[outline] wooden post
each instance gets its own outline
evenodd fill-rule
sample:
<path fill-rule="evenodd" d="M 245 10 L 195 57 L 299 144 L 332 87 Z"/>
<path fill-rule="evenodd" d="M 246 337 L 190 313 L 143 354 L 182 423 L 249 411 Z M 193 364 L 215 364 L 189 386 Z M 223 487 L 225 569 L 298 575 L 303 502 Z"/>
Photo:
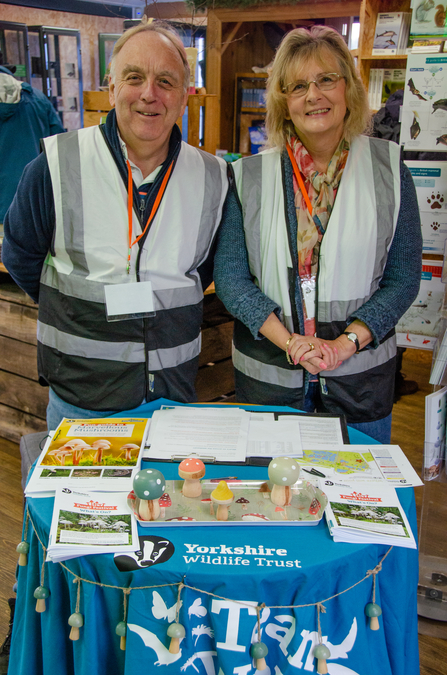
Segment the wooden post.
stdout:
<path fill-rule="evenodd" d="M 216 15 L 215 10 L 208 10 L 206 48 L 207 52 L 206 61 L 206 86 L 207 94 L 213 94 L 217 95 L 217 105 L 213 124 L 215 125 L 216 133 L 215 137 L 216 147 L 220 146 L 220 112 L 221 90 L 221 58 L 222 36 L 222 22 Z"/>

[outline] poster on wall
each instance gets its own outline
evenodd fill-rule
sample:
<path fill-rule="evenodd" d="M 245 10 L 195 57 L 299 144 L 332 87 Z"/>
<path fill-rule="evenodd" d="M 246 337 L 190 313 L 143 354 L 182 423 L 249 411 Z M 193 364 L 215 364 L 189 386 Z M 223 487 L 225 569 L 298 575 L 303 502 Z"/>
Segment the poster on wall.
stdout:
<path fill-rule="evenodd" d="M 430 150 L 447 151 L 447 55 L 439 54 L 408 54 L 406 81 L 402 110 L 400 142 L 406 150 L 414 150 L 425 151 Z"/>
<path fill-rule="evenodd" d="M 423 260 L 421 282 L 418 295 L 411 306 L 399 321 L 396 327 L 397 341 L 398 346 L 419 348 L 432 350 L 438 337 L 441 318 L 441 310 L 443 306 L 445 286 L 441 279 L 443 261 Z"/>
<path fill-rule="evenodd" d="M 405 163 L 411 172 L 416 189 L 421 221 L 423 241 L 423 252 L 431 254 L 443 254 L 445 242 L 447 238 L 447 162 L 427 161 L 414 161 L 406 160 Z"/>

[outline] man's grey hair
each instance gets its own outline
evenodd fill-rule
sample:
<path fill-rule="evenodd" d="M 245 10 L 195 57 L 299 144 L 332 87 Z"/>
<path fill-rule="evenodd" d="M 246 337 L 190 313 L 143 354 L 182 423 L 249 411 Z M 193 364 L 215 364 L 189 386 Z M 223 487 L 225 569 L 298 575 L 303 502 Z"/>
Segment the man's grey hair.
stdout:
<path fill-rule="evenodd" d="M 125 31 L 115 44 L 112 55 L 110 66 L 110 81 L 114 84 L 116 75 L 115 66 L 117 56 L 127 41 L 135 35 L 142 32 L 154 32 L 167 38 L 177 51 L 182 61 L 184 68 L 184 74 L 183 85 L 184 91 L 188 91 L 190 79 L 190 68 L 184 46 L 178 34 L 168 23 L 159 21 L 153 21 L 149 23 L 143 22 L 132 28 Z"/>

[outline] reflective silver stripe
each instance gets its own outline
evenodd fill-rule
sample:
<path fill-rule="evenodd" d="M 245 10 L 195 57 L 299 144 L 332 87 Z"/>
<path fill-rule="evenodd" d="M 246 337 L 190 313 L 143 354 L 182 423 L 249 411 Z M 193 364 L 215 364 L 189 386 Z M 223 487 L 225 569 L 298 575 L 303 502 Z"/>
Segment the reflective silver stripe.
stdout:
<path fill-rule="evenodd" d="M 64 295 L 87 301 L 101 303 L 105 304 L 104 288 L 104 284 L 86 279 L 58 273 L 53 266 L 44 264 L 40 283 L 60 291 Z M 201 286 L 198 282 L 196 285 L 171 289 L 161 290 L 154 292 L 154 307 L 155 311 L 188 306 L 197 304 L 202 300 L 203 296 Z"/>
<path fill-rule="evenodd" d="M 47 286 L 60 291 L 63 295 L 93 302 L 101 303 L 105 303 L 104 288 L 104 284 L 79 277 L 73 278 L 73 276 L 59 273 L 53 265 L 44 264 L 41 277 L 41 283 Z"/>
<path fill-rule="evenodd" d="M 394 357 L 396 353 L 396 337 L 394 335 L 375 349 L 369 350 L 362 350 L 359 354 L 355 354 L 346 361 L 336 370 L 323 372 L 325 378 L 359 374 L 384 364 Z"/>
<path fill-rule="evenodd" d="M 271 364 L 265 364 L 250 357 L 244 354 L 235 348 L 233 351 L 233 363 L 235 368 L 244 374 L 256 380 L 288 388 L 299 388 L 303 386 L 303 370 L 290 370 L 281 368 Z"/>
<path fill-rule="evenodd" d="M 216 199 L 216 195 L 222 194 L 222 170 L 220 165 L 216 158 L 207 153 L 201 152 L 200 155 L 205 166 L 204 177 L 205 181 L 204 194 L 201 216 L 197 238 L 196 251 L 191 270 L 196 269 L 206 256 L 208 252 L 211 242 L 209 233 L 214 231 L 215 225 L 220 219 L 218 218 L 220 205 L 219 200 Z"/>
<path fill-rule="evenodd" d="M 363 306 L 370 296 L 367 297 L 344 301 L 339 301 L 325 302 L 319 301 L 318 306 L 318 314 L 320 323 L 329 323 L 332 321 L 344 321 L 355 311 L 360 307 Z"/>
<path fill-rule="evenodd" d="M 51 326 L 38 321 L 37 326 L 37 337 L 39 342 L 44 345 L 68 355 L 91 359 L 98 359 L 129 363 L 142 363 L 145 361 L 144 352 L 144 344 L 132 342 L 109 342 L 89 339 L 72 335 L 61 331 Z"/>
<path fill-rule="evenodd" d="M 262 162 L 263 160 L 261 155 L 255 155 L 248 161 L 240 165 L 243 169 L 242 178 L 241 201 L 245 209 L 244 218 L 244 229 L 246 233 L 246 241 L 250 270 L 257 281 L 259 286 L 262 286 L 261 249 L 261 205 L 262 201 L 261 197 L 262 191 Z"/>
<path fill-rule="evenodd" d="M 371 296 L 377 289 L 385 267 L 389 247 L 394 233 L 393 229 L 389 227 L 389 222 L 393 224 L 396 204 L 394 186 L 394 177 L 391 165 L 390 148 L 390 143 L 375 143 L 370 141 L 370 149 L 373 168 L 374 186 L 378 215 L 377 222 L 377 244 L 373 280 L 371 288 Z M 378 251 L 382 251 L 382 259 L 378 257 Z"/>
<path fill-rule="evenodd" d="M 89 271 L 84 251 L 84 225 L 83 202 L 80 162 L 80 155 L 78 131 L 65 134 L 58 134 L 57 139 L 57 148 L 60 171 L 60 180 L 65 248 L 73 264 L 73 275 L 87 276 Z"/>
<path fill-rule="evenodd" d="M 165 309 L 175 308 L 198 304 L 203 298 L 203 294 L 201 284 L 197 283 L 195 286 L 183 287 L 172 289 L 158 290 L 154 292 L 154 307 L 155 311 Z"/>
<path fill-rule="evenodd" d="M 171 348 L 161 349 L 148 351 L 148 370 L 151 372 L 175 367 L 187 362 L 195 358 L 199 355 L 201 347 L 201 334 L 196 338 L 188 343 Z"/>

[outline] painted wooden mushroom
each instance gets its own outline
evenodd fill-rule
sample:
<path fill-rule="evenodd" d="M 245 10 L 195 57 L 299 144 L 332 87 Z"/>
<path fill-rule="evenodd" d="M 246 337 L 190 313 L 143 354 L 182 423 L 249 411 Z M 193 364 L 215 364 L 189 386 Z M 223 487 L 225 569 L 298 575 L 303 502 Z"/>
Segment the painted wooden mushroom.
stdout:
<path fill-rule="evenodd" d="M 200 459 L 194 458 L 187 458 L 180 463 L 178 471 L 180 478 L 184 479 L 182 490 L 183 495 L 190 498 L 199 497 L 202 493 L 202 486 L 200 480 L 205 476 L 205 465 Z"/>
<path fill-rule="evenodd" d="M 382 613 L 380 606 L 375 603 L 368 603 L 365 608 L 365 612 L 366 616 L 370 618 L 369 626 L 371 630 L 378 630 L 380 627 L 378 618 Z"/>
<path fill-rule="evenodd" d="M 268 473 L 270 480 L 274 483 L 271 494 L 271 501 L 278 506 L 284 506 L 290 504 L 292 495 L 290 486 L 294 484 L 298 479 L 300 472 L 300 468 L 297 459 L 286 457 L 273 458 L 268 467 Z"/>
<path fill-rule="evenodd" d="M 169 625 L 167 630 L 167 634 L 171 639 L 169 648 L 169 652 L 173 654 L 179 654 L 179 644 L 181 639 L 185 637 L 186 632 L 184 626 L 179 623 L 173 623 Z"/>
<path fill-rule="evenodd" d="M 133 483 L 133 489 L 136 495 L 139 499 L 138 513 L 141 520 L 148 521 L 156 520 L 160 515 L 160 510 L 159 499 L 165 491 L 165 480 L 163 474 L 159 471 L 155 469 L 141 469 L 135 476 Z"/>
<path fill-rule="evenodd" d="M 216 517 L 217 521 L 224 521 L 228 520 L 228 507 L 232 502 L 234 497 L 233 493 L 229 488 L 225 480 L 221 480 L 218 484 L 216 488 L 212 491 L 210 496 L 213 502 L 218 505 Z"/>

